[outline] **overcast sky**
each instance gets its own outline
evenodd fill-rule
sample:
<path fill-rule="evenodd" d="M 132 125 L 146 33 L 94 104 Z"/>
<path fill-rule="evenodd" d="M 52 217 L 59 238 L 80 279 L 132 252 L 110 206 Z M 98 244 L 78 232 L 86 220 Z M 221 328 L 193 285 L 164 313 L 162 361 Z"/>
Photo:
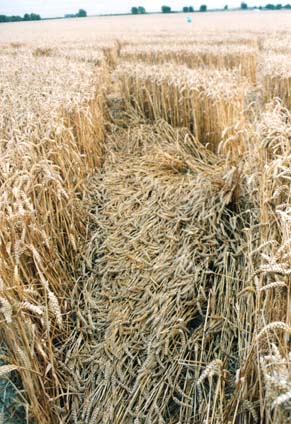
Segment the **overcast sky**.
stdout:
<path fill-rule="evenodd" d="M 77 12 L 80 8 L 84 8 L 89 15 L 112 13 L 122 13 L 129 12 L 132 6 L 144 6 L 147 11 L 159 11 L 161 6 L 165 4 L 171 6 L 173 10 L 179 10 L 186 5 L 193 5 L 197 10 L 202 2 L 207 4 L 209 8 L 223 7 L 226 3 L 231 7 L 238 7 L 242 0 L 166 0 L 159 1 L 155 0 L 108 0 L 104 1 L 96 0 L 12 0 L 0 0 L 0 14 L 13 15 L 21 15 L 32 12 L 40 14 L 43 17 L 63 16 L 64 14 Z M 258 5 L 267 3 L 261 0 L 251 0 L 246 2 L 250 5 Z"/>

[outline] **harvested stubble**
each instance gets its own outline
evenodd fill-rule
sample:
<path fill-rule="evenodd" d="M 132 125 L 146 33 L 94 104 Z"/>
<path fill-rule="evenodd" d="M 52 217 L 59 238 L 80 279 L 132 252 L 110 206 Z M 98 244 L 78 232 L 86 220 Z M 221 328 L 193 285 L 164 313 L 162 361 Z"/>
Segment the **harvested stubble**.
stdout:
<path fill-rule="evenodd" d="M 100 164 L 103 134 L 103 105 L 102 94 L 96 93 L 95 86 L 103 83 L 105 69 L 100 69 L 100 73 L 94 68 L 60 59 L 21 54 L 16 60 L 1 55 L 1 120 L 0 124 L 1 152 L 0 174 L 1 182 L 0 197 L 1 215 L 0 234 L 1 242 L 0 265 L 1 351 L 6 353 L 3 359 L 6 363 L 17 367 L 24 388 L 28 420 L 33 417 L 40 423 L 56 423 L 60 416 L 60 399 L 64 393 L 69 372 L 60 367 L 65 358 L 63 343 L 72 331 L 72 318 L 68 313 L 68 303 L 74 283 L 74 271 L 78 254 L 86 232 L 88 217 L 88 208 L 86 188 L 86 179 Z"/>
<path fill-rule="evenodd" d="M 166 62 L 172 62 L 187 66 L 192 69 L 197 68 L 232 69 L 239 68 L 242 76 L 248 78 L 250 82 L 255 83 L 256 79 L 257 55 L 257 49 L 249 46 L 241 45 L 211 45 L 213 44 L 184 46 L 179 41 L 179 44 L 175 43 L 170 45 L 168 44 L 152 45 L 144 47 L 131 46 L 127 46 L 122 49 L 122 57 L 124 60 L 137 61 L 141 61 L 152 64 L 162 64 Z"/>
<path fill-rule="evenodd" d="M 236 145 L 236 149 L 241 153 L 243 149 L 242 130 L 245 120 L 244 112 L 245 108 L 245 100 L 248 89 L 247 83 L 241 80 L 237 71 L 218 71 L 208 70 L 202 73 L 197 70 L 190 70 L 182 66 L 178 67 L 173 65 L 153 66 L 144 66 L 140 64 L 130 64 L 126 63 L 119 66 L 116 74 L 121 82 L 124 101 L 142 111 L 147 118 L 154 120 L 162 118 L 174 126 L 185 127 L 191 130 L 201 143 L 207 145 L 212 151 L 216 151 L 221 140 L 231 139 L 231 143 Z"/>

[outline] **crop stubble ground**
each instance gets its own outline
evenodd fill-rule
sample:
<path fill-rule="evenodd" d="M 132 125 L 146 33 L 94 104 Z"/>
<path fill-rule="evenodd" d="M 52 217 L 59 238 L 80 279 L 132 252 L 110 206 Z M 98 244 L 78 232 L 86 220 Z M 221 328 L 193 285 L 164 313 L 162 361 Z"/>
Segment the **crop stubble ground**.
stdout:
<path fill-rule="evenodd" d="M 1 161 L 0 214 L 1 418 L 2 422 L 81 423 L 277 423 L 291 422 L 290 334 L 291 330 L 290 182 L 291 178 L 291 37 L 289 12 L 229 12 L 194 14 L 192 24 L 186 24 L 184 15 L 94 18 L 0 25 L 0 137 Z"/>

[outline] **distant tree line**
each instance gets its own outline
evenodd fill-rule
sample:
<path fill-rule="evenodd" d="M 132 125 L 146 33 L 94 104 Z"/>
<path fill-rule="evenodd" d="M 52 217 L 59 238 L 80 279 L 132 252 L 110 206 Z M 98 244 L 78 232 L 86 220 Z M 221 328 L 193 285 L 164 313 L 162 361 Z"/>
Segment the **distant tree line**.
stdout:
<path fill-rule="evenodd" d="M 253 9 L 257 9 L 264 10 L 262 9 L 269 10 L 274 10 L 287 9 L 291 9 L 291 5 L 289 4 L 284 5 L 284 6 L 281 4 L 266 4 L 265 6 L 253 7 L 251 8 Z M 245 10 L 249 8 L 248 7 L 247 3 L 243 2 L 242 2 L 240 7 Z"/>
<path fill-rule="evenodd" d="M 193 13 L 194 11 L 194 7 L 192 6 L 184 6 L 182 10 L 185 13 Z M 166 5 L 162 6 L 161 11 L 163 13 L 172 13 L 171 7 L 169 6 L 164 6 Z M 202 12 L 206 12 L 207 10 L 207 5 L 204 4 L 200 6 L 199 11 Z"/>
<path fill-rule="evenodd" d="M 192 6 L 184 6 L 182 10 L 184 13 L 190 13 L 194 12 L 194 7 Z"/>
<path fill-rule="evenodd" d="M 38 14 L 32 13 L 30 14 L 26 13 L 23 17 L 19 16 L 14 16 L 0 15 L 0 23 L 10 22 L 29 21 L 36 21 L 41 20 L 41 16 Z"/>
<path fill-rule="evenodd" d="M 281 4 L 275 4 L 277 5 L 271 4 L 267 4 L 265 7 L 265 9 L 270 10 L 274 10 L 287 9 L 291 9 L 291 5 L 289 4 L 284 5 L 284 6 Z"/>
<path fill-rule="evenodd" d="M 136 7 L 132 7 L 131 9 L 131 13 L 135 15 L 140 14 L 146 14 L 146 9 L 144 7 L 140 6 Z"/>
<path fill-rule="evenodd" d="M 87 17 L 87 13 L 86 10 L 82 9 L 79 9 L 79 12 L 76 14 L 65 14 L 64 17 L 67 18 L 85 17 Z"/>
<path fill-rule="evenodd" d="M 280 4 L 266 4 L 265 6 L 253 7 L 249 8 L 252 9 L 269 10 L 291 9 L 291 5 L 289 4 L 284 5 Z M 140 6 L 138 7 L 132 7 L 131 12 L 132 14 L 136 15 L 141 14 L 145 14 L 146 12 L 145 8 Z M 164 5 L 161 8 L 161 12 L 165 14 L 169 13 L 173 13 L 173 12 L 170 6 Z M 187 13 L 193 13 L 194 11 L 194 7 L 192 6 L 185 6 L 182 8 L 182 12 Z M 206 4 L 202 4 L 199 8 L 199 12 L 207 12 L 207 6 Z M 247 10 L 249 7 L 247 3 L 243 2 L 242 2 L 240 6 L 241 10 Z M 223 9 L 223 10 L 227 11 L 228 9 L 228 5 L 226 4 Z"/>

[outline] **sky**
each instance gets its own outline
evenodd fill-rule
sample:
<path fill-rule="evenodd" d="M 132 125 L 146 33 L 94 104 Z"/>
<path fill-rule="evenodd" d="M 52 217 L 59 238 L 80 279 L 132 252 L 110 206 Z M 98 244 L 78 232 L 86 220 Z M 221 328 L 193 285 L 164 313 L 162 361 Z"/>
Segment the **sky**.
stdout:
<path fill-rule="evenodd" d="M 131 7 L 136 6 L 144 6 L 147 11 L 159 11 L 164 4 L 168 5 L 174 10 L 181 10 L 183 6 L 193 5 L 195 10 L 199 9 L 200 4 L 207 4 L 208 8 L 222 8 L 226 3 L 230 7 L 239 7 L 241 0 L 165 0 L 161 1 L 157 0 L 107 0 L 105 1 L 93 0 L 10 0 L 0 0 L 0 14 L 11 15 L 24 15 L 24 13 L 37 13 L 44 17 L 50 17 L 63 16 L 64 14 L 75 13 L 81 8 L 86 10 L 89 15 L 116 13 L 126 13 L 130 11 Z M 264 4 L 269 1 L 255 0 L 246 1 L 249 6 Z"/>

